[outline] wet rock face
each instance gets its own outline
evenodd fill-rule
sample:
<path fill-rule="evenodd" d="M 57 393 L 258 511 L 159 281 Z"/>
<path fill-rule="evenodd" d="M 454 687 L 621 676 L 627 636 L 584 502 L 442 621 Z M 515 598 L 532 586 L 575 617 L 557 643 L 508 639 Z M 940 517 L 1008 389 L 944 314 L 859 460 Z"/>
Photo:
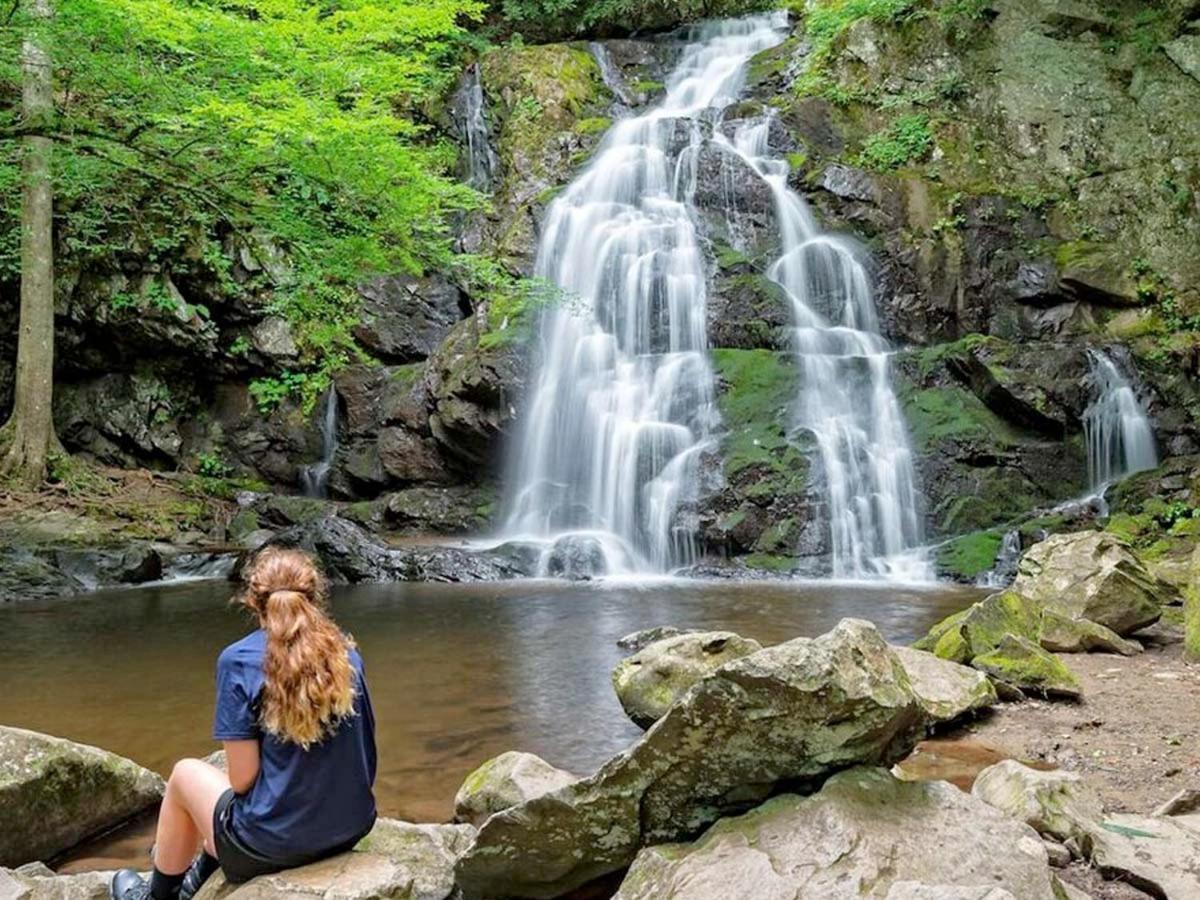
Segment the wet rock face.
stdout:
<path fill-rule="evenodd" d="M 344 518 L 328 516 L 281 531 L 269 540 L 270 545 L 302 548 L 317 555 L 331 580 L 347 583 L 413 581 L 455 582 L 490 581 L 534 575 L 526 555 L 508 551 L 503 547 L 488 551 L 470 551 L 449 547 L 424 547 L 394 548 L 387 545 L 360 526 Z"/>
<path fill-rule="evenodd" d="M 430 432 L 442 451 L 460 465 L 474 471 L 499 464 L 501 440 L 508 432 L 516 414 L 515 405 L 521 395 L 528 370 L 530 349 L 521 342 L 507 342 L 490 345 L 481 345 L 481 337 L 488 332 L 486 314 L 478 314 L 457 325 L 428 363 L 423 377 L 428 399 Z"/>
<path fill-rule="evenodd" d="M 490 817 L 457 867 L 457 879 L 468 897 L 556 897 L 592 879 L 628 866 L 641 846 L 689 836 L 721 816 L 762 800 L 779 781 L 813 779 L 855 763 L 886 764 L 909 752 L 923 728 L 923 715 L 899 660 L 871 624 L 849 618 L 821 638 L 794 640 L 733 661 L 699 682 L 636 743 L 589 778 Z"/>
<path fill-rule="evenodd" d="M 831 777 L 817 794 L 807 797 L 783 795 L 739 818 L 720 821 L 692 844 L 669 844 L 641 850 L 616 895 L 616 900 L 720 900 L 738 895 L 769 900 L 808 896 L 842 900 L 864 896 L 996 900 L 1050 900 L 1058 896 L 1045 851 L 1034 830 L 945 782 L 901 782 L 882 769 L 855 768 Z M 1006 847 L 1005 853 L 992 852 L 997 844 Z"/>
<path fill-rule="evenodd" d="M 0 726 L 0 805 L 6 826 L 0 830 L 0 865 L 15 866 L 52 857 L 91 836 L 115 826 L 156 804 L 161 798 L 165 785 L 161 777 L 122 757 L 92 747 L 22 729 Z"/>
<path fill-rule="evenodd" d="M 548 552 L 545 563 L 546 574 L 552 577 L 563 578 L 570 580 L 587 580 L 607 574 L 608 565 L 604 548 L 600 541 L 592 536 L 568 535 L 557 539 Z"/>
<path fill-rule="evenodd" d="M 456 286 L 441 277 L 417 278 L 402 275 L 377 278 L 359 287 L 362 304 L 361 321 L 354 329 L 354 337 L 373 355 L 386 363 L 407 363 L 422 360 L 431 355 L 455 323 L 470 313 L 469 302 Z"/>

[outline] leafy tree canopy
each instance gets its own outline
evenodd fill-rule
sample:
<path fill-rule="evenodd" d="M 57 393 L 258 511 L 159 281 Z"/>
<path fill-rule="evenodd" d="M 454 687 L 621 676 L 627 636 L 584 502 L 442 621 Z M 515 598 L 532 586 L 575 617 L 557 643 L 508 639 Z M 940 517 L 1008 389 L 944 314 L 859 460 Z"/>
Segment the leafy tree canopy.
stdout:
<path fill-rule="evenodd" d="M 481 19 L 485 5 L 474 0 L 58 0 L 52 26 L 35 36 L 49 48 L 54 65 L 57 117 L 48 127 L 58 140 L 55 162 L 57 231 L 76 264 L 135 253 L 139 261 L 193 267 L 222 277 L 229 260 L 220 242 L 239 239 L 252 249 L 258 237 L 288 250 L 290 273 L 276 289 L 274 303 L 301 328 L 299 337 L 310 357 L 335 360 L 348 352 L 349 285 L 370 271 L 420 271 L 449 259 L 448 214 L 479 202 L 475 194 L 449 177 L 456 150 L 431 131 L 428 110 L 459 72 L 458 57 L 472 39 L 465 28 Z M 19 44 L 31 27 L 17 7 L 0 35 L 0 233 L 0 280 L 18 276 L 18 148 Z"/>

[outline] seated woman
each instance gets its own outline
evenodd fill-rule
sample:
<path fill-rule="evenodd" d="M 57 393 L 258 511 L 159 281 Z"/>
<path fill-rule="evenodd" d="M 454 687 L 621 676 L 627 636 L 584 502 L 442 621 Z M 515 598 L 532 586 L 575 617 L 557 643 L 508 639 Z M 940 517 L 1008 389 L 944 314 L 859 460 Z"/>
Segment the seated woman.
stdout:
<path fill-rule="evenodd" d="M 226 648 L 218 657 L 214 738 L 225 743 L 229 775 L 201 761 L 186 758 L 174 766 L 160 810 L 153 858 L 154 870 L 149 884 L 130 869 L 115 873 L 110 887 L 113 900 L 188 900 L 219 866 L 232 883 L 312 862 L 351 848 L 374 826 L 376 811 L 372 789 L 376 768 L 374 720 L 359 652 L 325 613 L 327 584 L 310 556 L 300 551 L 268 548 L 251 562 L 240 601 L 257 615 L 259 629 Z"/>

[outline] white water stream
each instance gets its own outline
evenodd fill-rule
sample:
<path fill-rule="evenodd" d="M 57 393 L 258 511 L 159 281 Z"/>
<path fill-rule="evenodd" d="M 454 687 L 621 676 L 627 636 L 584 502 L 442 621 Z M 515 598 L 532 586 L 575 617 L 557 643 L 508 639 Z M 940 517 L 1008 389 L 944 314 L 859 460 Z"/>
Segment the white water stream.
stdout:
<path fill-rule="evenodd" d="M 1104 487 L 1127 475 L 1156 467 L 1158 463 L 1156 446 L 1150 422 L 1131 384 L 1106 353 L 1099 349 L 1088 350 L 1096 396 L 1083 415 L 1088 454 L 1089 480 L 1092 489 L 1103 495 Z"/>
<path fill-rule="evenodd" d="M 302 490 L 306 496 L 322 498 L 327 496 L 329 474 L 338 445 L 337 430 L 338 403 L 336 390 L 331 386 L 327 391 L 320 428 L 320 434 L 322 442 L 322 453 L 320 459 L 313 463 L 302 467 L 300 473 Z"/>
<path fill-rule="evenodd" d="M 787 33 L 786 15 L 776 14 L 712 23 L 696 29 L 657 107 L 613 126 L 591 165 L 554 201 L 546 217 L 535 270 L 570 296 L 542 322 L 542 351 L 515 459 L 506 536 L 576 544 L 575 557 L 603 557 L 603 572 L 668 571 L 696 558 L 696 535 L 679 521 L 679 508 L 695 494 L 698 458 L 718 425 L 706 340 L 706 267 L 689 201 L 694 192 L 696 159 L 719 112 L 738 99 L 750 57 L 780 42 Z M 796 425 L 815 435 L 828 493 L 832 574 L 841 577 L 888 575 L 920 580 L 929 574 L 920 547 L 921 520 L 905 423 L 890 384 L 888 346 L 880 336 L 867 272 L 855 244 L 820 232 L 802 199 L 786 187 L 787 163 L 769 156 L 767 119 L 741 126 L 731 141 L 718 134 L 711 139 L 745 158 L 772 190 L 777 210 L 783 253 L 766 274 L 785 289 L 794 307 L 796 353 L 803 380 Z"/>
<path fill-rule="evenodd" d="M 765 117 L 739 124 L 727 145 L 756 171 L 773 192 L 783 251 L 766 273 L 792 299 L 793 344 L 801 374 L 801 394 L 797 408 L 797 426 L 814 435 L 822 465 L 829 514 L 831 570 L 835 577 L 865 577 L 883 575 L 913 581 L 932 579 L 932 570 L 921 548 L 923 528 L 911 446 L 903 414 L 891 383 L 890 348 L 880 332 L 866 262 L 862 249 L 844 237 L 822 233 L 803 198 L 787 187 L 788 164 L 769 155 L 770 118 Z"/>

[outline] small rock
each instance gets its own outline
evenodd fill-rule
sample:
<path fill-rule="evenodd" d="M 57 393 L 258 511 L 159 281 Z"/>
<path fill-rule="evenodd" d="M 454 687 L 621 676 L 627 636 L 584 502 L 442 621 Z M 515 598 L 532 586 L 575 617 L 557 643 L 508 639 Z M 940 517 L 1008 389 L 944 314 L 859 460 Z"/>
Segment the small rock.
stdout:
<path fill-rule="evenodd" d="M 1048 839 L 1043 839 L 1043 844 L 1047 852 L 1049 863 L 1052 867 L 1059 868 L 1064 868 L 1071 864 L 1072 858 L 1071 851 L 1061 843 Z"/>
<path fill-rule="evenodd" d="M 650 644 L 666 638 L 695 633 L 699 629 L 682 629 L 671 626 L 658 626 L 633 632 L 622 637 L 616 642 L 618 648 L 633 653 L 640 651 Z"/>
<path fill-rule="evenodd" d="M 1156 808 L 1150 815 L 1155 816 L 1169 816 L 1188 815 L 1193 813 L 1200 812 L 1200 790 L 1193 788 L 1186 788 L 1176 793 L 1173 797 Z M 1179 773 L 1178 769 L 1165 773 L 1168 777 Z"/>
<path fill-rule="evenodd" d="M 562 788 L 579 780 L 578 776 L 552 766 L 534 754 L 516 751 L 509 751 L 484 763 L 468 775 L 455 797 L 455 821 L 479 826 L 495 813 Z"/>
<path fill-rule="evenodd" d="M 655 642 L 620 662 L 612 673 L 612 683 L 624 710 L 636 724 L 646 729 L 656 721 L 694 684 L 726 663 L 762 650 L 760 643 L 731 632 L 699 632 L 666 638 Z"/>

